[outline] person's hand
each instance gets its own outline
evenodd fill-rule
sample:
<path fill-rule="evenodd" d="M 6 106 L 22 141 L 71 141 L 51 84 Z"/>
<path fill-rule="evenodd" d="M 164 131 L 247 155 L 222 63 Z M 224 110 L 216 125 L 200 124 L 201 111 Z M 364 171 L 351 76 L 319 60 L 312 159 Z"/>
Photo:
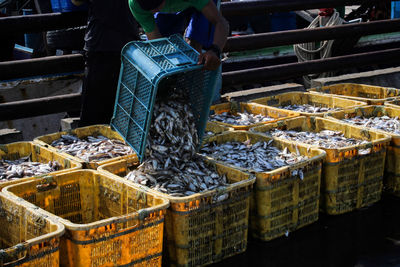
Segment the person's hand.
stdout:
<path fill-rule="evenodd" d="M 209 50 L 205 52 L 200 54 L 198 62 L 198 64 L 204 64 L 204 65 L 203 69 L 208 70 L 215 70 L 220 66 L 221 62 L 220 58 L 216 55 L 216 53 L 211 50 Z"/>
<path fill-rule="evenodd" d="M 83 0 L 71 0 L 71 1 L 75 6 L 79 6 L 85 3 L 87 1 Z"/>

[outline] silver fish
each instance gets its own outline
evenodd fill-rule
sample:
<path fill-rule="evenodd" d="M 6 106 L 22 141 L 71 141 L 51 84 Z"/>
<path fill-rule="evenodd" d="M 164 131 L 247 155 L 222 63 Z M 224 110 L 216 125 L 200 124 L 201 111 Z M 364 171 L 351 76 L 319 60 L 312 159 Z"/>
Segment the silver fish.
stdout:
<path fill-rule="evenodd" d="M 313 132 L 298 131 L 290 130 L 283 130 L 276 129 L 264 133 L 271 136 L 285 139 L 290 140 L 295 142 L 299 142 L 311 145 L 315 145 L 320 147 L 329 149 L 340 148 L 356 145 L 360 145 L 370 143 L 366 140 L 351 138 L 346 138 L 343 133 L 339 131 L 323 130 L 317 133 Z"/>
<path fill-rule="evenodd" d="M 335 108 L 325 107 L 321 105 L 320 106 L 316 105 L 306 104 L 296 105 L 298 104 L 294 104 L 292 105 L 288 105 L 278 106 L 278 108 L 284 109 L 301 112 L 310 113 L 319 113 L 333 111 L 337 111 L 342 109 L 340 108 Z"/>
<path fill-rule="evenodd" d="M 50 145 L 60 150 L 58 151 L 64 152 L 81 159 L 90 162 L 102 161 L 107 159 L 133 154 L 134 152 L 132 148 L 121 141 L 116 139 L 110 139 L 101 135 L 95 137 L 93 136 L 87 136 L 86 138 L 82 139 L 72 135 L 63 135 L 58 139 L 53 141 Z"/>
<path fill-rule="evenodd" d="M 392 118 L 388 116 L 374 117 L 367 117 L 355 116 L 357 117 L 343 119 L 344 122 L 350 123 L 356 125 L 362 126 L 385 131 L 390 133 L 399 134 L 400 134 L 400 121 L 398 117 L 394 117 Z"/>
<path fill-rule="evenodd" d="M 49 161 L 48 163 L 32 162 L 29 156 L 14 160 L 0 159 L 0 181 L 11 180 L 19 179 L 25 177 L 29 177 L 42 175 L 59 170 L 62 166 L 56 161 Z"/>
<path fill-rule="evenodd" d="M 208 156 L 216 160 L 226 162 L 232 165 L 243 168 L 253 170 L 257 172 L 264 172 L 273 170 L 285 166 L 291 165 L 307 159 L 309 157 L 298 154 L 289 152 L 287 149 L 281 150 L 271 144 L 273 142 L 258 142 L 254 144 L 250 144 L 249 142 L 228 142 L 221 144 L 213 143 L 204 144 L 200 151 L 201 154 Z"/>
<path fill-rule="evenodd" d="M 237 113 L 237 115 L 232 114 L 227 112 L 222 112 L 224 113 L 210 115 L 209 118 L 210 121 L 215 121 L 222 122 L 233 125 L 244 125 L 246 126 L 258 123 L 271 121 L 276 119 L 274 118 L 260 114 L 253 114 L 245 111 L 242 113 Z"/>
<path fill-rule="evenodd" d="M 145 158 L 142 164 L 125 176 L 126 179 L 149 187 L 172 196 L 179 197 L 189 196 L 196 193 L 214 189 L 220 186 L 226 186 L 228 183 L 226 176 L 218 174 L 215 169 L 205 164 L 203 159 L 196 154 L 196 149 L 199 145 L 199 140 L 194 116 L 189 105 L 184 92 L 173 91 L 166 97 L 162 98 L 157 98 L 153 110 L 153 120 L 149 130 L 146 147 Z"/>

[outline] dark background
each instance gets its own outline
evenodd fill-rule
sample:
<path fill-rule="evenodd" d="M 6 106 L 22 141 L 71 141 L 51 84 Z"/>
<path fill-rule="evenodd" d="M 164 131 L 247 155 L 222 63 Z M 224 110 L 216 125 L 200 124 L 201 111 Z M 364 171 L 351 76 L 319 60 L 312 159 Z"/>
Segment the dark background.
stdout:
<path fill-rule="evenodd" d="M 367 208 L 341 215 L 329 216 L 322 214 L 317 222 L 293 232 L 287 237 L 283 237 L 267 242 L 255 240 L 249 236 L 248 245 L 246 252 L 212 265 L 216 267 L 229 266 L 251 266 L 286 267 L 302 266 L 345 267 L 349 266 L 364 267 L 373 267 L 400 266 L 400 199 L 390 196 L 384 196 L 381 201 Z"/>

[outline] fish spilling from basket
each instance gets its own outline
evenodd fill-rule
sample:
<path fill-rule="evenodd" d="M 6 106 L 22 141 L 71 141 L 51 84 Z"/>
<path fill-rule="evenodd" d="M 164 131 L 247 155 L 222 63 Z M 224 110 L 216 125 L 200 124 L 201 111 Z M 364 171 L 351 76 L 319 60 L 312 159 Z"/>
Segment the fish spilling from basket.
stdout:
<path fill-rule="evenodd" d="M 161 192 L 169 194 L 176 197 L 190 196 L 196 193 L 214 189 L 218 187 L 227 185 L 227 180 L 225 176 L 221 176 L 211 167 L 204 163 L 202 159 L 197 156 L 196 149 L 199 144 L 199 140 L 194 117 L 188 102 L 184 96 L 183 92 L 173 91 L 168 98 L 157 98 L 156 102 L 153 109 L 153 117 L 148 136 L 145 159 L 143 163 L 136 169 L 127 174 L 125 178 L 137 183 L 148 186 Z M 228 196 L 221 195 L 220 197 L 223 198 Z"/>
<path fill-rule="evenodd" d="M 47 164 L 38 162 L 32 162 L 29 156 L 14 160 L 10 160 L 4 159 L 0 160 L 0 181 L 8 180 L 12 180 L 19 179 L 25 177 L 39 176 L 42 175 L 59 170 L 61 166 L 58 162 L 54 161 L 49 161 Z"/>
<path fill-rule="evenodd" d="M 293 104 L 294 105 L 289 105 L 279 106 L 278 108 L 286 109 L 288 110 L 300 112 L 311 113 L 319 113 L 333 111 L 337 111 L 342 109 L 338 108 L 334 108 L 318 106 L 314 105 L 306 104 L 299 105 Z"/>
<path fill-rule="evenodd" d="M 61 138 L 54 140 L 50 145 L 56 148 L 60 150 L 59 151 L 67 153 L 71 155 L 79 158 L 88 162 L 95 161 L 100 161 L 117 157 L 127 155 L 133 154 L 134 153 L 133 149 L 122 141 L 115 139 L 110 139 L 101 135 L 96 137 L 92 136 L 88 136 L 82 139 L 72 135 L 61 135 Z"/>
<path fill-rule="evenodd" d="M 266 133 L 266 134 L 275 137 L 286 139 L 291 141 L 305 143 L 305 144 L 314 145 L 325 148 L 329 149 L 340 148 L 357 145 L 367 144 L 370 143 L 366 140 L 345 137 L 341 131 L 323 130 L 317 133 L 313 132 L 298 131 L 288 130 L 283 130 L 275 129 Z"/>
<path fill-rule="evenodd" d="M 307 159 L 307 156 L 300 155 L 299 151 L 294 152 L 290 152 L 287 147 L 282 150 L 272 145 L 273 140 L 266 142 L 258 142 L 252 145 L 249 140 L 244 142 L 227 142 L 222 144 L 218 144 L 214 142 L 204 144 L 200 151 L 201 154 L 208 156 L 216 160 L 224 162 L 242 168 L 256 171 L 257 172 L 267 172 L 282 167 L 294 164 Z"/>
<path fill-rule="evenodd" d="M 396 134 L 400 134 L 400 121 L 398 117 L 396 117 L 392 118 L 387 116 L 375 117 L 369 117 L 369 118 L 357 116 L 356 117 L 343 119 L 343 121 L 360 126 L 372 128 Z"/>
<path fill-rule="evenodd" d="M 275 118 L 260 114 L 256 114 L 248 113 L 245 111 L 242 113 L 237 113 L 237 115 L 231 114 L 229 112 L 225 112 L 218 114 L 214 114 L 209 116 L 209 120 L 212 121 L 221 122 L 233 125 L 239 125 L 248 126 L 253 124 L 258 123 L 266 122 L 275 120 Z"/>

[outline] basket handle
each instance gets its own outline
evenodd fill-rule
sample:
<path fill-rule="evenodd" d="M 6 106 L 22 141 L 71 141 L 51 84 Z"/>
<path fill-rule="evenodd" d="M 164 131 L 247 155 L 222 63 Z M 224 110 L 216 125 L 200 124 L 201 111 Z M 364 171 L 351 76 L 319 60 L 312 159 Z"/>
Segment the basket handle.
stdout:
<path fill-rule="evenodd" d="M 43 178 L 43 181 L 36 185 L 36 188 L 38 192 L 44 192 L 50 190 L 51 190 L 57 187 L 57 182 L 55 181 L 53 176 L 47 176 Z"/>
<path fill-rule="evenodd" d="M 179 63 L 175 66 L 181 66 L 190 65 L 193 63 L 189 62 L 185 62 L 183 63 Z"/>
<path fill-rule="evenodd" d="M 28 254 L 27 251 L 29 244 L 25 242 L 26 243 L 18 244 L 15 246 L 5 250 L 4 249 L 0 250 L 0 265 L 1 267 L 4 266 L 14 265 L 14 264 L 19 262 L 27 257 Z M 10 256 L 14 254 L 16 255 L 17 254 L 21 252 L 24 252 L 24 255 L 21 257 L 13 261 L 9 261 L 5 262 L 5 259 Z"/>

